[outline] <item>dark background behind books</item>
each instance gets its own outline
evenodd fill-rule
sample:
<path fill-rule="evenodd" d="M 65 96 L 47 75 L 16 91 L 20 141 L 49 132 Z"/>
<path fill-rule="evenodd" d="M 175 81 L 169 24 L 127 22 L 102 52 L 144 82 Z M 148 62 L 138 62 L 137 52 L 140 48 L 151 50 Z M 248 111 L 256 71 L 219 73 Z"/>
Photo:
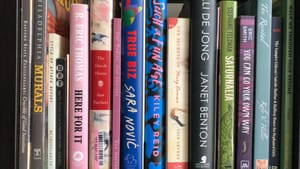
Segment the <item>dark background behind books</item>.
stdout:
<path fill-rule="evenodd" d="M 0 6 L 0 99 L 0 165 L 0 169 L 13 169 L 15 161 L 14 156 L 15 149 L 14 148 L 14 136 L 16 128 L 15 127 L 15 94 L 16 90 L 15 86 L 16 64 L 16 49 L 17 51 L 16 42 L 16 0 L 2 0 Z M 295 0 L 296 5 L 295 7 L 296 11 L 295 18 L 296 16 L 295 27 L 295 96 L 295 119 L 299 119 L 300 107 L 300 61 L 300 40 L 299 42 L 300 36 L 300 1 Z M 294 143 L 298 143 L 294 147 L 294 149 L 299 150 L 299 123 L 295 123 L 295 138 Z M 299 159 L 299 152 L 294 154 L 293 158 Z M 172 0 L 177 2 L 179 0 Z"/>

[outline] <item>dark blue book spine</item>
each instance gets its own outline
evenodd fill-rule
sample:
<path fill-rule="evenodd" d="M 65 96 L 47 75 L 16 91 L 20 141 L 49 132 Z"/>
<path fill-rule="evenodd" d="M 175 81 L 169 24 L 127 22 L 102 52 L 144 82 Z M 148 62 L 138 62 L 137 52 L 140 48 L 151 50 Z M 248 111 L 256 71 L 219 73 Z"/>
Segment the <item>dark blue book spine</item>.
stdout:
<path fill-rule="evenodd" d="M 145 151 L 144 155 L 145 165 L 144 169 L 161 169 L 165 168 L 165 158 L 164 154 L 165 150 L 165 131 L 164 127 L 165 125 L 164 121 L 165 117 L 165 81 L 164 64 L 166 48 L 167 14 L 167 0 L 155 0 L 157 1 L 148 0 L 146 1 L 147 6 L 146 11 L 146 35 L 145 62 L 145 99 Z"/>
<path fill-rule="evenodd" d="M 143 167 L 143 133 L 144 123 L 143 119 L 144 107 L 144 59 L 145 54 L 144 47 L 145 49 L 144 40 L 145 42 L 144 33 L 145 28 L 144 17 L 144 0 L 124 0 L 122 3 L 122 49 L 121 53 L 122 57 L 121 62 L 122 66 L 121 81 L 121 149 L 121 168 L 139 169 Z"/>

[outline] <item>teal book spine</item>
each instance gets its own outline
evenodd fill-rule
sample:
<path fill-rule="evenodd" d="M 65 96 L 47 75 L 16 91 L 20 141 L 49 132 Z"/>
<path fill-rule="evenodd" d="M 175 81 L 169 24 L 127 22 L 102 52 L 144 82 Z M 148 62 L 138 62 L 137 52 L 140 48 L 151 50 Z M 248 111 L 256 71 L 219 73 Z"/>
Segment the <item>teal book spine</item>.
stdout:
<path fill-rule="evenodd" d="M 272 0 L 257 0 L 257 24 L 256 47 L 256 68 L 255 103 L 255 111 L 254 144 L 254 169 L 261 168 L 267 169 L 269 164 L 269 133 L 270 123 L 270 96 L 271 88 L 270 90 L 271 82 L 271 35 L 272 13 Z"/>

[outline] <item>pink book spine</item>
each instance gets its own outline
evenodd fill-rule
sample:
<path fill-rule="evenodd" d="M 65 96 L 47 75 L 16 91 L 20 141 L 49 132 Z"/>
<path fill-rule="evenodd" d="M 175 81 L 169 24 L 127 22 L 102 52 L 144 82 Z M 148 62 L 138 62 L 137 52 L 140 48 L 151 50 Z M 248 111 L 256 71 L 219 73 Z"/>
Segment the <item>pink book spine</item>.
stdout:
<path fill-rule="evenodd" d="M 88 169 L 88 127 L 89 95 L 88 97 L 89 89 L 88 84 L 89 77 L 89 73 L 88 69 L 89 63 L 88 52 L 89 48 L 88 47 L 89 43 L 88 38 L 89 26 L 88 5 L 84 4 L 72 4 L 70 12 L 70 86 L 69 97 L 70 101 L 69 106 L 69 166 L 70 169 Z"/>
<path fill-rule="evenodd" d="M 113 110 L 112 119 L 113 117 L 112 123 L 113 127 L 112 132 L 112 168 L 116 168 L 116 169 L 120 168 L 120 161 L 119 163 L 120 157 L 120 115 L 121 107 L 120 109 L 121 99 L 121 19 L 119 18 L 114 18 L 113 21 L 113 33 L 114 31 L 113 38 L 113 94 L 113 100 L 112 105 Z"/>

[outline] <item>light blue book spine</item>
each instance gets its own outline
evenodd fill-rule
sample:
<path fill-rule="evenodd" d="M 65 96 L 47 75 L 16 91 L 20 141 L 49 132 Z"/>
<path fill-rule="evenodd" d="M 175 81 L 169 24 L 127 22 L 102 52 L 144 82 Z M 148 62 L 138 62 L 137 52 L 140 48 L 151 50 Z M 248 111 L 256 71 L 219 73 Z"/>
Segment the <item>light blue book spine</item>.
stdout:
<path fill-rule="evenodd" d="M 272 13 L 272 0 L 257 0 L 257 22 L 256 55 L 256 83 L 255 92 L 255 112 L 254 145 L 254 169 L 261 168 L 267 169 L 269 164 L 269 142 L 270 102 L 270 95 L 271 61 L 271 35 Z"/>

